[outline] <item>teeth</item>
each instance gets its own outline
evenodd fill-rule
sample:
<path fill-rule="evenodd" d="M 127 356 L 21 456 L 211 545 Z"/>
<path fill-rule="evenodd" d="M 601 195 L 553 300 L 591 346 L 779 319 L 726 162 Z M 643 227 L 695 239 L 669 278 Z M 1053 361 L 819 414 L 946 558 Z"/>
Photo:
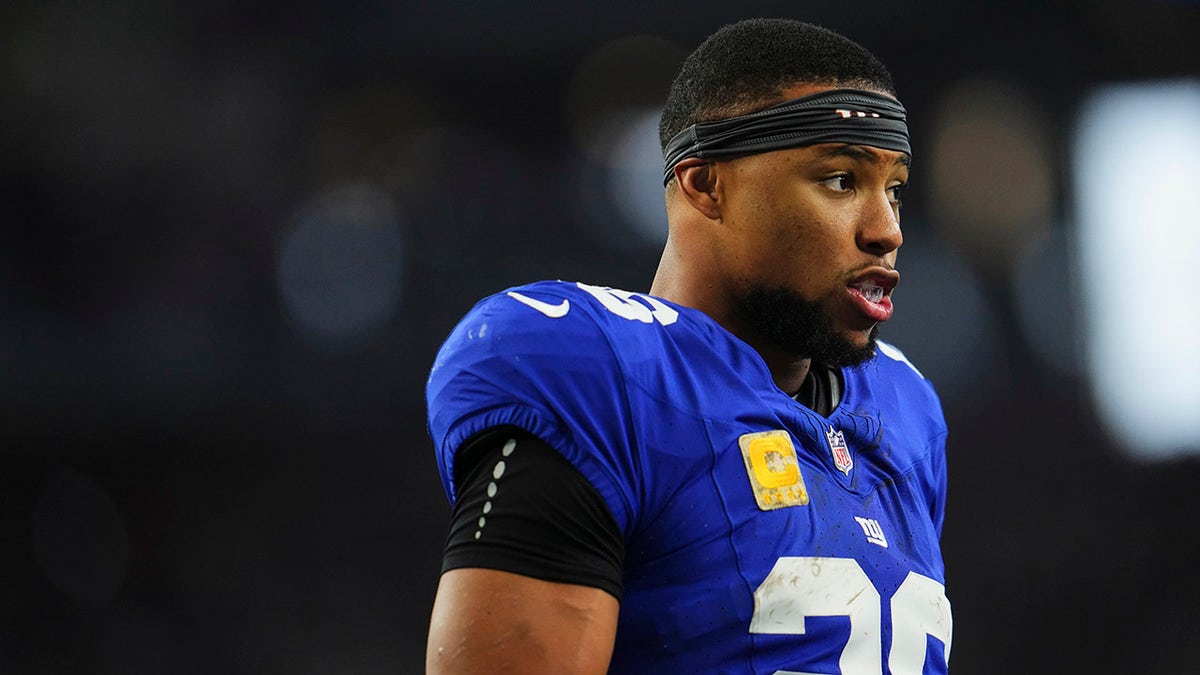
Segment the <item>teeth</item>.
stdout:
<path fill-rule="evenodd" d="M 885 291 L 883 287 L 879 286 L 872 282 L 868 281 L 857 286 L 858 289 L 867 300 L 871 302 L 879 302 L 883 299 Z"/>

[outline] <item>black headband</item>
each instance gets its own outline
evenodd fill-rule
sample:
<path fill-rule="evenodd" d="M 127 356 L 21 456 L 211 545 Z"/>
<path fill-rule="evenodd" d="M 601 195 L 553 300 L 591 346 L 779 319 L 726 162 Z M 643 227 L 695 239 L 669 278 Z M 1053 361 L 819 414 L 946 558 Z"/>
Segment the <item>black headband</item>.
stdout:
<path fill-rule="evenodd" d="M 763 152 L 832 142 L 864 145 L 911 154 L 905 109 L 899 102 L 889 97 L 867 91 L 840 89 L 826 91 L 785 102 L 748 114 L 725 119 L 693 124 L 676 135 L 664 149 L 664 185 L 672 179 L 674 166 L 687 157 L 714 158 Z"/>

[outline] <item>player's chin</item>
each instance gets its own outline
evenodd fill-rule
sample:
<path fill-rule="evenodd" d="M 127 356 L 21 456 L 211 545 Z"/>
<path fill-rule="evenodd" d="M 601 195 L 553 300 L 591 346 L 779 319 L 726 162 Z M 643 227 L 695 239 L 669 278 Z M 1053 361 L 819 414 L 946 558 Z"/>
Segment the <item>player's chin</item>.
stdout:
<path fill-rule="evenodd" d="M 838 365 L 849 366 L 856 365 L 869 359 L 874 355 L 877 343 L 878 329 L 878 323 L 865 328 L 850 330 L 842 330 L 842 345 L 837 356 L 831 359 Z"/>
<path fill-rule="evenodd" d="M 878 332 L 877 326 L 873 326 L 867 329 L 850 331 L 844 333 L 847 345 L 853 350 L 858 351 L 874 349 Z"/>
<path fill-rule="evenodd" d="M 858 348 L 864 348 L 874 344 L 880 323 L 856 313 L 852 313 L 842 317 L 840 332 L 844 340 Z"/>

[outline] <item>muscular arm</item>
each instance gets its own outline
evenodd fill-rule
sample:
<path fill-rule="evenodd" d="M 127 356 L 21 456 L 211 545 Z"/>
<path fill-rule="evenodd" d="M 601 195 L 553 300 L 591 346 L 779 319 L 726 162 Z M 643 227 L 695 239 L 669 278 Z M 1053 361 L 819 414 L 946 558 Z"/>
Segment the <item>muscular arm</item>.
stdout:
<path fill-rule="evenodd" d="M 544 581 L 508 572 L 476 568 L 449 570 L 442 576 L 434 606 L 426 657 L 426 671 L 431 674 L 470 673 L 525 674 L 529 673 L 598 674 L 606 672 L 613 646 L 620 603 L 609 593 L 593 587 Z"/>
<path fill-rule="evenodd" d="M 606 673 L 613 647 L 622 587 L 623 537 L 600 494 L 569 462 L 543 442 L 515 428 L 499 428 L 468 442 L 455 459 L 455 482 L 459 487 L 431 622 L 426 658 L 427 673 Z"/>

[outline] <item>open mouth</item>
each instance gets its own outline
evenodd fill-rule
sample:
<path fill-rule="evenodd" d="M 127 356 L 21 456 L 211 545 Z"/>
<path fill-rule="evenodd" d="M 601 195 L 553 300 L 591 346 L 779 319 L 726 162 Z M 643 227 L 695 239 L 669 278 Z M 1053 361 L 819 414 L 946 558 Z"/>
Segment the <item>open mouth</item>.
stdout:
<path fill-rule="evenodd" d="M 877 303 L 881 302 L 887 293 L 887 289 L 871 280 L 865 280 L 851 286 L 855 289 L 867 300 L 873 303 Z"/>
<path fill-rule="evenodd" d="M 887 321 L 891 316 L 894 310 L 891 296 L 891 292 L 898 283 L 898 274 L 892 271 L 866 274 L 849 285 L 848 289 L 859 312 L 870 321 L 875 322 Z"/>

